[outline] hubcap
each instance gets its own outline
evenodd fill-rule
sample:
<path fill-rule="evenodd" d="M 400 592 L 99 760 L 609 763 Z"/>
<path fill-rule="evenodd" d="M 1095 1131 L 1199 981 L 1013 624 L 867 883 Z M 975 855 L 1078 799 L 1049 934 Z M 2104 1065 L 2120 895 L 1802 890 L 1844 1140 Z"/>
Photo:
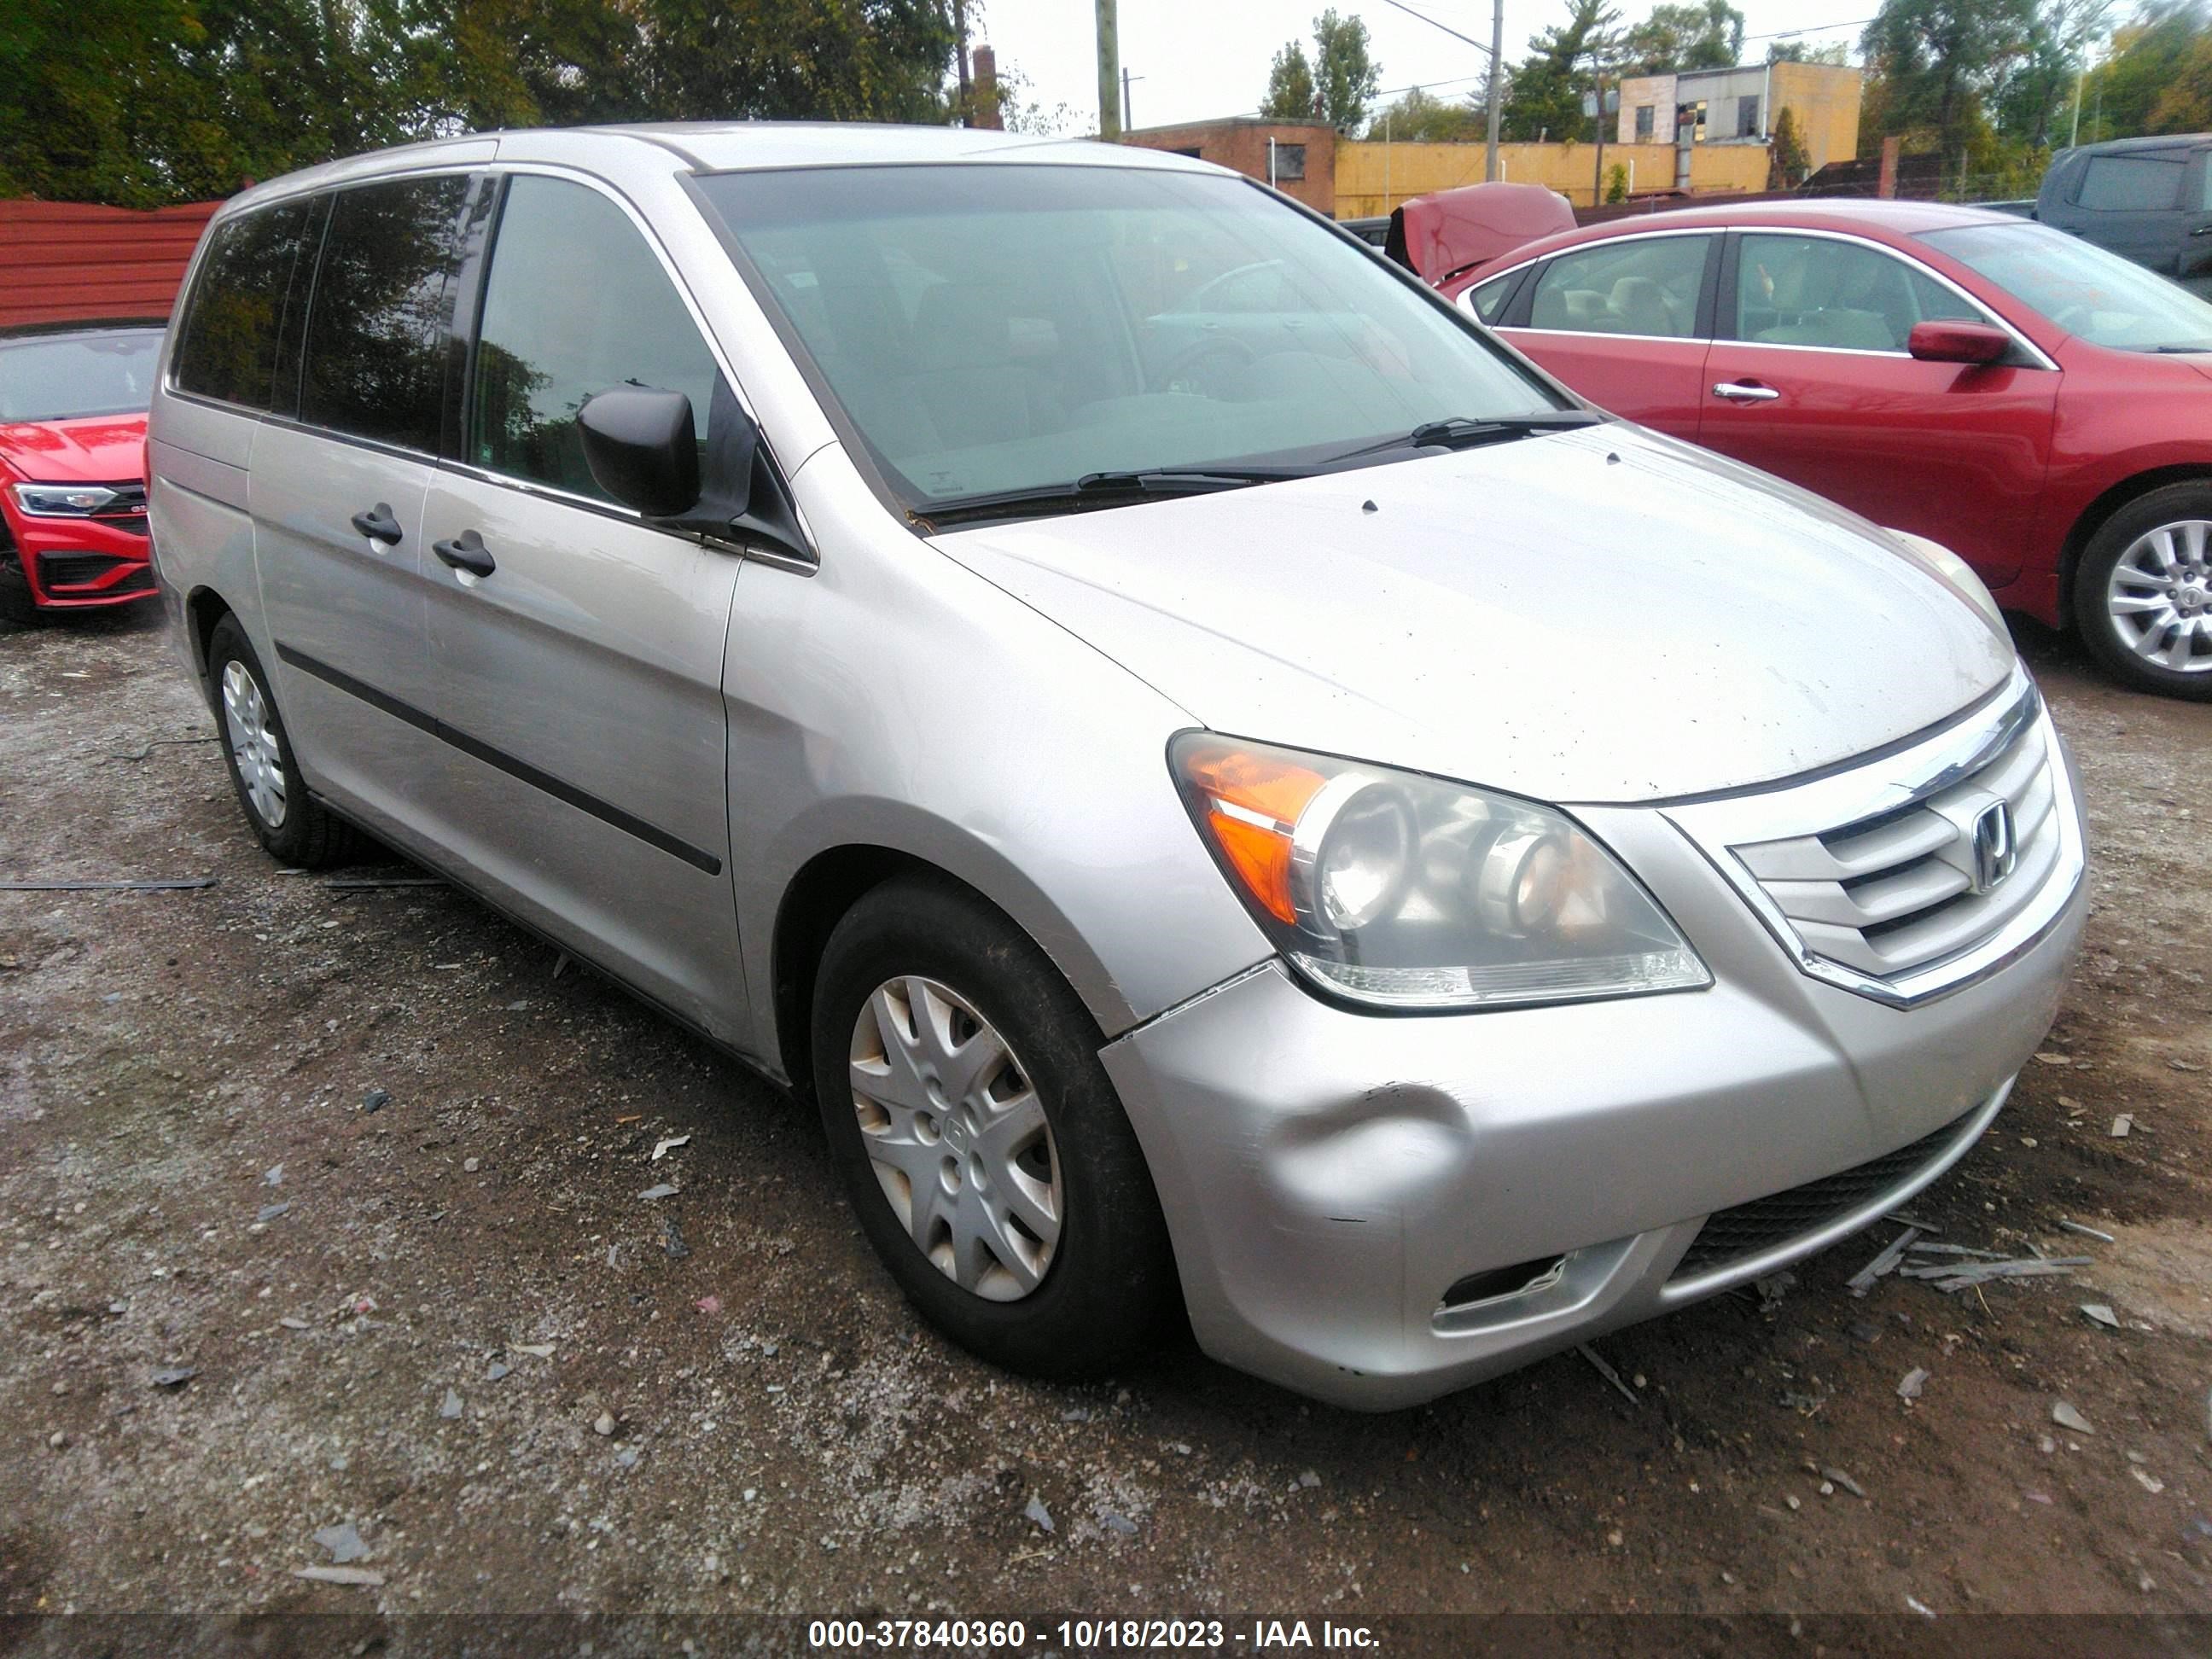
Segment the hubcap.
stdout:
<path fill-rule="evenodd" d="M 915 1245 L 943 1273 L 969 1291 L 994 1301 L 1017 1301 L 1037 1290 L 1050 1267 L 1062 1225 L 1063 1191 L 1055 1142 L 1028 1073 L 1006 1042 L 958 994 L 935 981 L 908 975 L 887 981 L 871 995 L 855 1022 L 848 1061 L 854 1105 L 874 1173 L 886 1199 Z"/>
<path fill-rule="evenodd" d="M 2147 662 L 2185 674 L 2212 672 L 2212 558 L 2208 558 L 2208 541 L 2212 541 L 2212 522 L 2188 520 L 2154 528 L 2131 544 L 2117 562 L 2107 586 L 2106 605 L 2110 624 L 2121 644 Z"/>
<path fill-rule="evenodd" d="M 263 823 L 271 830 L 282 826 L 286 812 L 285 785 L 280 746 L 269 719 L 267 702 L 253 677 L 241 661 L 233 659 L 224 666 L 222 699 L 226 738 L 250 807 Z"/>

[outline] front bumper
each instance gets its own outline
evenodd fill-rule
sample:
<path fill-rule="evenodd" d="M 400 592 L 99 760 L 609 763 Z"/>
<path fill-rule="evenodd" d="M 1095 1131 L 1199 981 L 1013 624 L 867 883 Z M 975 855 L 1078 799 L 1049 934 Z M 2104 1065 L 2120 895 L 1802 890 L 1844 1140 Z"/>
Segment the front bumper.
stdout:
<path fill-rule="evenodd" d="M 1411 1406 L 1765 1273 L 1861 1229 L 1949 1168 L 1987 1126 L 2053 1019 L 2087 907 L 2079 871 L 2041 933 L 1994 969 L 1920 1006 L 1893 1007 L 1807 975 L 1682 835 L 1650 810 L 1606 809 L 1577 814 L 1642 877 L 1701 951 L 1717 980 L 1705 991 L 1444 1018 L 1381 1018 L 1324 1005 L 1272 960 L 1121 1036 L 1103 1054 L 1147 1156 L 1170 1228 L 1190 1317 L 1201 1346 L 1224 1362 L 1333 1403 L 1373 1411 Z M 1522 1294 L 1446 1308 L 1446 1291 L 1474 1274 L 1565 1261 Z M 1724 1210 L 1742 1248 L 1681 1267 L 1709 1218 Z M 1742 1206 L 1818 1182 L 1828 1205 Z M 2069 776 L 2063 811 L 2079 812 Z"/>
<path fill-rule="evenodd" d="M 144 514 L 103 518 L 33 516 L 10 513 L 8 526 L 21 568 L 34 603 L 42 610 L 90 609 L 125 605 L 155 598 L 156 588 L 151 564 L 151 542 Z"/>

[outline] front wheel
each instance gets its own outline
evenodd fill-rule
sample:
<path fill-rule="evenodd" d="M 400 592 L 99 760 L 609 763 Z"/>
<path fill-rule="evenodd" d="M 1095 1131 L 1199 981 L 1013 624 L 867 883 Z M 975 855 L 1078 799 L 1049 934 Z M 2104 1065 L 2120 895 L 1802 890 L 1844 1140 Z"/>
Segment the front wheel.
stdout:
<path fill-rule="evenodd" d="M 1081 1004 L 1040 950 L 1004 916 L 947 884 L 899 878 L 866 895 L 833 932 L 819 969 L 812 1029 L 816 1090 L 833 1160 L 872 1245 L 907 1296 L 942 1331 L 984 1358 L 1013 1370 L 1061 1378 L 1094 1376 L 1138 1357 L 1155 1341 L 1175 1304 L 1175 1279 L 1164 1224 L 1141 1152 L 1097 1055 L 1098 1033 Z"/>
<path fill-rule="evenodd" d="M 2110 673 L 2136 689 L 2193 700 L 2212 700 L 2212 484 L 2185 483 L 2155 490 L 2119 509 L 2098 532 L 2075 569 L 2073 611 L 2084 643 Z"/>

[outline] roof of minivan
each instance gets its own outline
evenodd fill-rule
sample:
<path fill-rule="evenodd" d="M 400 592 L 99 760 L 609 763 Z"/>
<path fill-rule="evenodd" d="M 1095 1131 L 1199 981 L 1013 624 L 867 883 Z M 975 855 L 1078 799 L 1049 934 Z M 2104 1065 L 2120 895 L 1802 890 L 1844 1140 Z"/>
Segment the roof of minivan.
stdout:
<path fill-rule="evenodd" d="M 2144 151 L 2155 151 L 2189 148 L 2212 140 L 2212 133 L 2179 133 L 2109 140 L 2058 150 L 2052 157 L 2053 165 L 2066 159 Z"/>
<path fill-rule="evenodd" d="M 396 170 L 449 164 L 479 165 L 501 161 L 577 161 L 583 150 L 625 155 L 633 166 L 658 155 L 665 168 L 685 171 L 718 171 L 927 162 L 1021 161 L 1070 165 L 1105 165 L 1215 173 L 1224 168 L 1172 152 L 1080 139 L 1051 138 L 977 129 L 861 123 L 798 123 L 726 121 L 502 130 L 397 147 L 335 161 L 267 181 L 234 198 L 231 206 Z"/>

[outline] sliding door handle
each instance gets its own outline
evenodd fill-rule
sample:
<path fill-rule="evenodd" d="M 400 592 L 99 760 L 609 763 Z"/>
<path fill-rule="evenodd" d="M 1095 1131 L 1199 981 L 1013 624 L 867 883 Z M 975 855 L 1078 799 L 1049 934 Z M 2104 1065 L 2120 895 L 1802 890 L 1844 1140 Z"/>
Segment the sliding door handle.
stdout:
<path fill-rule="evenodd" d="M 471 528 L 457 538 L 434 543 L 433 550 L 441 560 L 451 567 L 481 578 L 491 575 L 496 568 L 495 560 L 486 549 L 477 532 Z"/>
<path fill-rule="evenodd" d="M 362 535 L 388 545 L 396 545 L 402 540 L 404 533 L 388 503 L 378 502 L 370 509 L 355 513 L 350 520 L 353 528 Z"/>

